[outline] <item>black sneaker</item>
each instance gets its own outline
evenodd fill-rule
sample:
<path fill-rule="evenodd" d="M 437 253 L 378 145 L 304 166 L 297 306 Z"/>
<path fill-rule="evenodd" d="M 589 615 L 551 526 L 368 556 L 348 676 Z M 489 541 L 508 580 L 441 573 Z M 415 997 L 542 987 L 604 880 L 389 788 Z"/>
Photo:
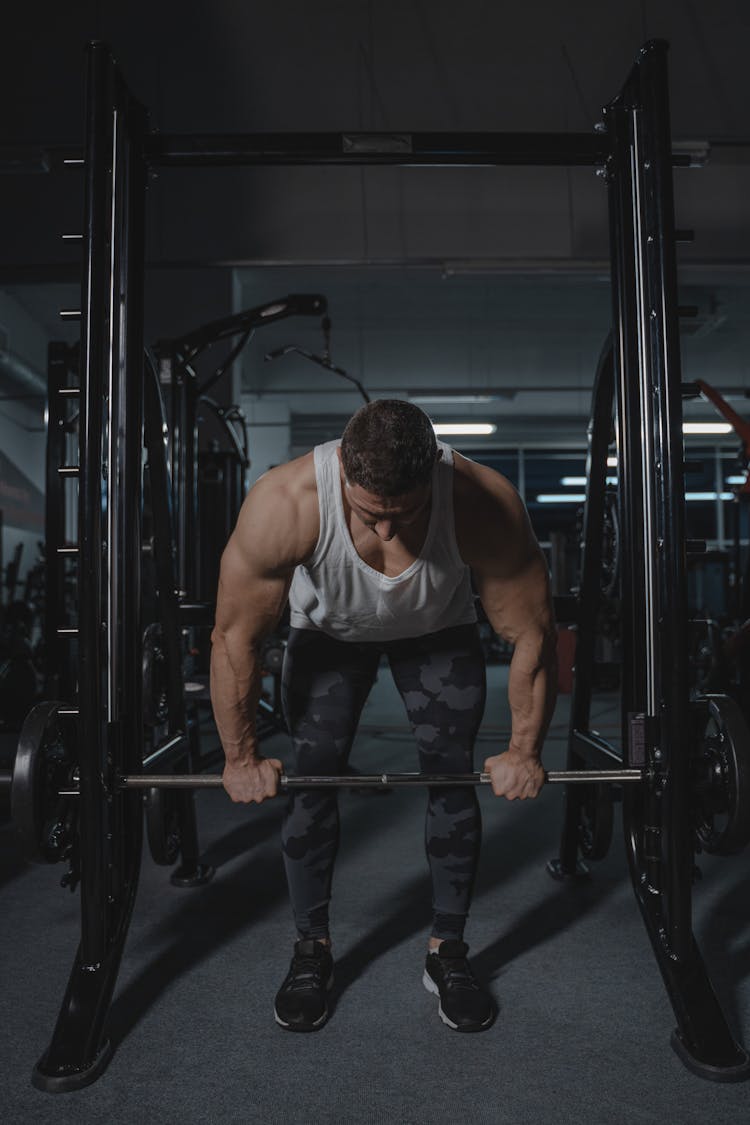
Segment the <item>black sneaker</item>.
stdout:
<path fill-rule="evenodd" d="M 440 997 L 439 1014 L 442 1021 L 452 1029 L 464 1032 L 480 1031 L 490 1027 L 496 1017 L 496 1007 L 491 997 L 475 978 L 467 959 L 468 947 L 465 942 L 454 940 L 447 940 L 442 942 L 438 949 L 427 954 L 423 982 L 426 989 Z"/>
<path fill-rule="evenodd" d="M 328 1018 L 326 995 L 333 983 L 333 959 L 327 947 L 317 940 L 301 940 L 296 942 L 289 972 L 275 999 L 274 1009 L 276 1022 L 285 1029 L 296 1031 L 313 1031 L 322 1027 Z"/>

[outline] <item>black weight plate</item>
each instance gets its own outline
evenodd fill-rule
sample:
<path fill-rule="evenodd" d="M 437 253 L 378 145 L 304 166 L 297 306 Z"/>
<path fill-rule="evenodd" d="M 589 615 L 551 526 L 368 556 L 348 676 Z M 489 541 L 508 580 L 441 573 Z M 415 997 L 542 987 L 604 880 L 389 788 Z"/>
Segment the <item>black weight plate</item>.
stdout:
<path fill-rule="evenodd" d="M 59 788 L 65 783 L 70 764 L 69 755 L 61 732 L 58 711 L 65 704 L 55 701 L 45 701 L 34 706 L 26 717 L 20 732 L 14 767 L 11 791 L 11 817 L 25 857 L 34 862 L 54 862 L 62 857 L 54 849 L 50 851 L 46 830 L 52 821 L 60 819 L 60 803 Z"/>
<path fill-rule="evenodd" d="M 698 803 L 696 814 L 697 823 L 696 830 L 701 847 L 711 854 L 730 855 L 741 851 L 750 841 L 750 732 L 741 709 L 735 701 L 728 696 L 706 696 L 709 707 L 709 721 L 704 744 L 704 755 L 714 762 L 713 775 L 718 795 L 714 792 L 711 802 Z"/>

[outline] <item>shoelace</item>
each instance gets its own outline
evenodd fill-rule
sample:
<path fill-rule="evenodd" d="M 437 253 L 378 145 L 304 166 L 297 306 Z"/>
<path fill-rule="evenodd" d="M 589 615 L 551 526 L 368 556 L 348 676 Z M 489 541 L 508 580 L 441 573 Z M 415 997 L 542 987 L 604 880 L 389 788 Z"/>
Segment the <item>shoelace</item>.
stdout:
<path fill-rule="evenodd" d="M 289 991 L 305 989 L 312 987 L 320 987 L 322 983 L 323 965 L 322 961 L 316 958 L 307 956 L 295 958 L 291 971 L 291 979 L 288 986 Z"/>
<path fill-rule="evenodd" d="M 478 990 L 479 987 L 467 962 L 461 959 L 445 959 L 439 962 L 443 968 L 443 974 L 445 983 L 448 987 L 469 990 Z"/>

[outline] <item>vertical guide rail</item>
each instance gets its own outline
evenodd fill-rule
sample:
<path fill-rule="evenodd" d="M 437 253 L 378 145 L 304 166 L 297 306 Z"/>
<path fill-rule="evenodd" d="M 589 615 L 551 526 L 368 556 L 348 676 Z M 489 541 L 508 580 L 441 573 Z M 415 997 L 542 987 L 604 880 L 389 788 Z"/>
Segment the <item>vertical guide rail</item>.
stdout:
<path fill-rule="evenodd" d="M 653 458 L 651 467 L 643 464 L 648 483 L 647 497 L 652 505 L 650 551 L 645 544 L 651 599 L 648 645 L 652 655 L 648 689 L 648 712 L 654 719 L 653 763 L 657 771 L 663 762 L 664 788 L 659 800 L 662 806 L 662 839 L 652 841 L 664 873 L 664 939 L 676 959 L 687 960 L 692 952 L 692 882 L 694 843 L 691 807 L 690 751 L 694 738 L 689 711 L 687 576 L 685 521 L 685 495 L 679 321 L 666 48 L 655 46 L 644 52 L 640 69 L 642 112 L 632 114 L 631 154 L 636 190 L 635 209 L 640 302 L 639 317 L 642 358 L 642 415 L 644 427 L 651 423 Z M 651 418 L 645 401 L 652 394 Z"/>
<path fill-rule="evenodd" d="M 45 498 L 45 601 L 44 605 L 45 669 L 44 697 L 48 699 L 71 699 L 73 692 L 69 641 L 63 646 L 59 632 L 60 626 L 69 626 L 70 622 L 64 617 L 65 603 L 66 561 L 61 552 L 65 542 L 67 503 L 67 481 L 59 472 L 60 467 L 66 464 L 67 434 L 67 399 L 60 394 L 67 385 L 70 349 L 66 343 L 57 341 L 49 344 L 47 369 L 48 381 Z"/>
<path fill-rule="evenodd" d="M 112 639 L 104 633 L 110 623 L 106 619 L 108 547 L 106 543 L 107 513 L 103 479 L 107 437 L 104 415 L 108 400 L 114 331 L 120 324 L 111 302 L 115 283 L 113 212 L 116 201 L 116 168 L 114 99 L 115 69 L 109 53 L 95 46 L 89 50 L 85 164 L 85 272 L 82 303 L 79 492 L 79 651 L 78 735 L 81 801 L 79 826 L 82 867 L 81 894 L 82 922 L 81 955 L 84 965 L 93 970 L 104 960 L 109 932 L 106 902 L 106 867 L 109 850 L 105 812 L 107 804 L 103 768 L 106 756 L 106 709 L 108 690 L 108 653 Z"/>
<path fill-rule="evenodd" d="M 609 163 L 610 221 L 617 384 L 618 472 L 623 541 L 631 547 L 623 559 L 622 585 L 623 659 L 622 713 L 624 766 L 650 768 L 652 780 L 636 792 L 624 792 L 624 822 L 628 859 L 636 896 L 678 1023 L 671 1042 L 687 1067 L 704 1078 L 730 1082 L 748 1077 L 748 1055 L 732 1038 L 692 933 L 691 900 L 693 841 L 691 821 L 690 750 L 695 735 L 690 726 L 687 663 L 687 615 L 681 387 L 671 158 L 665 42 L 647 44 L 622 93 L 605 111 L 612 145 Z"/>
<path fill-rule="evenodd" d="M 51 1042 L 31 1077 L 34 1085 L 50 1093 L 76 1089 L 95 1081 L 112 1056 L 104 1028 L 132 910 L 140 865 L 142 822 L 141 801 L 124 799 L 113 783 L 119 771 L 140 766 L 142 744 L 140 684 L 140 619 L 142 392 L 141 384 L 145 165 L 142 157 L 146 115 L 129 97 L 107 47 L 93 43 L 88 52 L 86 139 L 85 256 L 82 301 L 79 485 L 79 632 L 78 753 L 80 788 L 78 844 L 81 876 L 81 940 Z"/>
<path fill-rule="evenodd" d="M 142 156 L 147 123 L 146 113 L 131 97 L 118 73 L 115 118 L 122 135 L 119 141 L 122 165 L 113 210 L 113 234 L 120 255 L 112 259 L 116 267 L 111 303 L 118 325 L 112 336 L 107 474 L 108 535 L 108 611 L 107 615 L 108 659 L 108 800 L 112 799 L 114 779 L 123 768 L 140 768 L 143 754 L 141 575 L 142 537 L 142 467 L 144 399 L 142 370 L 144 341 L 143 336 L 146 165 Z M 135 897 L 140 866 L 142 827 L 142 803 L 113 801 L 112 873 L 115 880 L 111 943 L 118 963 Z"/>

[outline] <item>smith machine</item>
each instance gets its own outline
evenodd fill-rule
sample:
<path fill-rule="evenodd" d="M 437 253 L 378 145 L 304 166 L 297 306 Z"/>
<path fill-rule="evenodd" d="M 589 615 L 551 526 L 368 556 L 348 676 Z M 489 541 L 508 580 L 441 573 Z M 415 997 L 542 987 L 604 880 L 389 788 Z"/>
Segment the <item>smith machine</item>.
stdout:
<path fill-rule="evenodd" d="M 68 159 L 85 177 L 80 385 L 58 388 L 78 403 L 78 461 L 63 467 L 78 485 L 78 543 L 62 547 L 77 558 L 77 622 L 54 626 L 77 645 L 77 693 L 70 703 L 40 703 L 25 723 L 11 780 L 13 813 L 30 850 L 48 861 L 68 860 L 68 879 L 81 887 L 81 939 L 52 1039 L 33 1072 L 32 1083 L 48 1093 L 76 1089 L 98 1079 L 112 1054 L 105 1027 L 136 892 L 142 841 L 142 788 L 186 794 L 219 778 L 164 771 L 189 749 L 180 668 L 181 585 L 174 571 L 174 536 L 158 536 L 159 598 L 172 694 L 169 728 L 156 746 L 144 740 L 142 673 L 142 428 L 145 415 L 151 492 L 159 493 L 169 517 L 168 464 L 158 402 L 158 370 L 143 360 L 144 201 L 148 168 L 235 165 L 578 165 L 601 169 L 609 190 L 613 307 L 612 347 L 600 366 L 590 451 L 584 570 L 579 609 L 579 647 L 570 744 L 570 768 L 548 778 L 565 784 L 566 810 L 560 858 L 551 868 L 558 877 L 576 877 L 579 851 L 602 854 L 611 789 L 623 788 L 626 847 L 635 894 L 677 1019 L 672 1044 L 687 1067 L 704 1078 L 736 1082 L 750 1073 L 749 1057 L 731 1035 L 692 933 L 691 888 L 696 840 L 716 850 L 736 850 L 747 838 L 748 775 L 739 748 L 748 739 L 743 722 L 725 698 L 690 699 L 686 651 L 686 576 L 681 395 L 672 167 L 688 159 L 673 155 L 669 127 L 666 43 L 645 45 L 619 96 L 606 107 L 603 125 L 590 134 L 264 134 L 235 136 L 171 135 L 149 132 L 145 112 L 132 98 L 106 46 L 89 47 L 85 151 Z M 589 729 L 590 675 L 600 582 L 606 456 L 614 403 L 621 535 L 623 673 L 621 753 Z M 445 780 L 417 774 L 367 778 L 288 778 L 288 785 L 433 784 Z M 190 831 L 182 841 L 182 866 L 190 883 L 204 878 Z M 482 774 L 449 781 L 481 785 Z"/>

